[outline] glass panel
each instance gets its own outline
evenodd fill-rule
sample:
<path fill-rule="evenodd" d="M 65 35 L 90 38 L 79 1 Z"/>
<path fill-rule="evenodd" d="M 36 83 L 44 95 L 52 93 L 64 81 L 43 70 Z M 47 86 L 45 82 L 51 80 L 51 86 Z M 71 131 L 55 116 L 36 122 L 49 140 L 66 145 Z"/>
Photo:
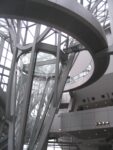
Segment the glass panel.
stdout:
<path fill-rule="evenodd" d="M 7 57 L 9 60 L 12 60 L 12 53 L 10 52 L 8 52 Z"/>
<path fill-rule="evenodd" d="M 9 70 L 4 69 L 4 73 L 5 75 L 9 75 Z"/>
<path fill-rule="evenodd" d="M 5 41 L 4 46 L 7 50 L 8 47 L 8 42 Z"/>
<path fill-rule="evenodd" d="M 7 59 L 6 60 L 5 67 L 6 67 L 10 68 L 11 66 L 11 61 Z"/>
<path fill-rule="evenodd" d="M 1 88 L 4 88 L 4 84 L 1 84 Z"/>
<path fill-rule="evenodd" d="M 0 68 L 0 73 L 4 72 L 3 71 L 3 68 Z"/>
<path fill-rule="evenodd" d="M 40 52 L 39 52 L 37 56 L 36 64 L 33 78 L 33 82 L 32 87 L 31 96 L 29 110 L 29 114 L 27 124 L 25 140 L 25 143 L 29 143 L 30 139 L 30 138 L 32 134 L 33 129 L 38 112 L 40 117 L 39 119 L 42 119 L 43 116 L 47 105 L 49 102 L 49 97 L 52 91 L 54 84 L 54 79 L 52 75 L 51 77 L 52 72 L 55 76 L 55 64 L 49 64 L 43 65 L 45 64 L 47 60 L 51 60 L 55 59 L 55 57 L 53 55 Z M 43 101 L 42 107 L 40 107 L 40 106 Z M 40 108 L 40 114 L 39 111 L 39 106 Z M 52 61 L 48 61 L 50 62 Z"/>
<path fill-rule="evenodd" d="M 3 65 L 4 65 L 5 61 L 5 58 L 3 57 L 2 56 L 0 64 Z"/>
<path fill-rule="evenodd" d="M 6 57 L 7 51 L 4 47 L 3 51 L 2 56 Z"/>
<path fill-rule="evenodd" d="M 7 90 L 7 86 L 5 84 L 3 90 L 5 93 Z"/>
<path fill-rule="evenodd" d="M 8 83 L 8 77 L 4 76 L 3 75 L 2 82 L 4 83 Z"/>

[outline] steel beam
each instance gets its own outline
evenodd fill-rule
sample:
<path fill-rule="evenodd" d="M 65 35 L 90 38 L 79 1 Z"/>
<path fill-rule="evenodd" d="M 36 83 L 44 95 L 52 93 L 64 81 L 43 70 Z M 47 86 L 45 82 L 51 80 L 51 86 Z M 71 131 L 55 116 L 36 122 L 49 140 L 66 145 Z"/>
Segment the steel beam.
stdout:
<path fill-rule="evenodd" d="M 108 6 L 109 10 L 108 8 L 109 12 L 110 18 L 110 23 L 112 35 L 112 39 L 113 37 L 113 0 L 108 0 Z"/>
<path fill-rule="evenodd" d="M 8 83 L 7 94 L 6 109 L 6 115 L 7 119 L 11 120 L 10 119 L 10 116 L 11 112 L 10 114 L 11 106 L 11 97 L 12 87 L 13 83 L 12 85 L 13 81 L 13 77 L 15 69 L 16 62 L 17 58 L 18 50 L 16 47 L 17 42 L 18 43 L 19 38 L 18 34 L 19 36 L 20 28 L 18 28 L 18 32 L 16 36 L 15 33 L 14 33 L 12 28 L 9 24 L 9 29 L 12 41 L 13 41 L 13 51 L 12 49 L 13 53 L 13 56 L 11 66 L 10 74 Z M 20 27 L 20 23 L 18 23 L 18 27 Z"/>
<path fill-rule="evenodd" d="M 39 107 L 38 112 L 37 110 L 37 115 L 33 129 L 32 134 L 30 138 L 29 146 L 28 150 L 30 150 L 34 149 L 34 146 L 36 142 L 40 129 L 39 123 L 40 125 L 40 119 L 42 108 L 44 104 L 45 100 L 45 93 L 49 85 L 50 84 L 48 84 L 51 78 L 48 78 L 46 82 L 44 90 L 42 96 Z"/>
<path fill-rule="evenodd" d="M 15 115 L 16 99 L 16 74 L 15 70 L 17 58 L 18 50 L 16 47 L 17 42 L 18 44 L 19 38 L 20 26 L 20 22 L 18 22 L 18 25 L 17 34 L 16 36 L 11 25 L 9 23 L 8 26 L 9 24 L 9 29 L 11 37 L 11 38 L 13 41 L 12 45 L 13 45 L 12 49 L 13 48 L 12 52 L 13 50 L 13 57 L 11 67 L 9 80 L 8 85 L 7 95 L 6 108 L 6 116 L 9 121 L 9 125 L 8 140 L 8 150 L 14 150 L 15 134 L 14 136 L 15 128 Z"/>
<path fill-rule="evenodd" d="M 54 94 L 54 99 L 53 106 L 56 107 L 57 107 L 56 103 L 57 104 L 58 97 L 57 99 L 58 91 L 58 87 L 59 73 L 60 71 L 59 70 L 60 56 L 60 52 L 61 38 L 61 34 L 62 33 L 58 32 L 58 36 L 57 49 L 56 63 L 55 74 L 55 82 L 54 89 L 55 87 Z"/>
<path fill-rule="evenodd" d="M 32 82 L 33 78 L 33 74 L 36 60 L 36 55 L 37 57 L 36 51 L 36 47 L 35 49 L 37 38 L 39 37 L 40 31 L 40 26 L 37 25 L 36 29 L 35 34 L 33 45 L 31 54 L 30 65 L 28 75 L 27 84 L 26 88 L 27 87 L 25 91 L 24 99 L 23 110 L 23 116 L 21 117 L 21 121 L 20 125 L 21 129 L 20 127 L 21 130 L 19 134 L 18 144 L 17 146 L 17 150 L 22 150 L 23 148 L 25 133 L 26 128 L 27 118 L 29 107 L 31 92 Z"/>
<path fill-rule="evenodd" d="M 26 126 L 28 113 L 29 106 L 30 100 L 31 91 L 33 76 L 34 70 L 36 59 L 37 54 L 36 49 L 36 43 L 41 42 L 42 39 L 47 35 L 50 30 L 50 28 L 47 28 L 43 34 L 39 36 L 40 32 L 40 27 L 37 26 L 34 40 L 32 50 L 30 62 L 30 64 L 28 76 L 27 84 L 26 88 L 27 87 L 25 91 L 24 101 L 23 110 L 23 115 L 21 119 L 22 119 L 20 124 L 21 128 L 21 129 L 18 142 L 17 150 L 21 150 L 23 149 L 24 139 Z"/>
<path fill-rule="evenodd" d="M 0 46 L 0 60 L 1 60 L 3 49 L 5 40 L 2 38 L 1 37 Z"/>
<path fill-rule="evenodd" d="M 109 49 L 105 49 L 101 52 L 100 52 L 97 54 L 96 55 L 97 58 L 102 58 L 103 59 L 107 54 L 108 56 L 113 55 L 113 45 L 112 45 L 107 48 Z"/>
<path fill-rule="evenodd" d="M 32 150 L 33 149 L 36 142 L 37 137 L 38 138 L 41 127 L 42 124 L 44 120 L 45 119 L 42 119 L 43 121 L 40 121 L 41 110 L 45 99 L 45 97 L 42 97 L 42 98 L 39 110 L 37 115 L 35 124 L 33 132 L 34 130 L 35 132 L 32 133 L 31 141 L 29 145 L 29 150 Z M 58 38 L 58 45 L 57 50 L 56 65 L 55 80 L 54 95 L 54 102 L 53 102 L 55 106 L 57 102 L 57 96 L 58 92 L 57 94 L 58 87 L 58 84 L 59 70 L 60 51 L 61 37 L 61 33 L 59 33 Z M 46 115 L 46 110 L 47 111 L 49 106 L 49 102 L 48 103 L 46 107 L 46 109 L 45 113 L 43 114 Z M 35 131 L 36 129 L 37 128 L 38 128 L 37 131 Z M 49 101 L 52 100 L 51 99 L 51 96 L 50 99 Z"/>
<path fill-rule="evenodd" d="M 17 44 L 17 46 L 19 49 L 24 51 L 24 50 L 28 49 L 32 49 L 33 45 L 33 43 L 23 46 L 19 45 L 21 44 Z M 39 39 L 37 39 L 36 43 L 40 44 L 38 43 L 41 42 L 42 38 L 43 36 L 44 38 L 46 31 L 48 33 L 51 29 L 51 27 L 47 27 L 44 32 L 40 35 Z"/>
<path fill-rule="evenodd" d="M 11 15 L 15 16 L 16 15 L 21 18 L 22 17 L 28 19 L 34 20 L 38 20 L 42 23 L 46 24 L 59 29 L 69 34 L 74 37 L 78 37 L 76 38 L 87 47 L 90 52 L 91 50 L 91 54 L 94 55 L 105 48 L 107 48 L 107 43 L 103 32 L 99 24 L 92 15 L 79 4 L 74 0 L 70 0 L 73 5 L 70 5 L 70 1 L 66 0 L 65 1 L 61 0 L 50 0 L 46 1 L 38 0 L 31 0 L 27 1 L 23 0 L 24 1 L 16 0 L 11 0 L 11 3 L 7 0 L 5 0 L 0 6 L 1 7 L 0 12 L 1 15 L 5 14 L 10 16 Z M 98 60 L 93 57 L 95 62 L 93 63 L 95 64 L 94 75 L 86 85 L 88 85 L 97 80 L 106 70 L 109 63 L 109 57 L 107 56 L 108 57 L 104 57 L 104 61 L 102 60 Z M 15 10 L 12 6 L 13 3 L 15 6 Z M 7 10 L 6 3 L 9 4 Z M 45 12 L 45 13 L 42 12 L 46 11 Z M 85 32 L 84 33 L 84 34 L 81 33 Z M 89 37 L 91 38 L 86 38 Z"/>
<path fill-rule="evenodd" d="M 92 14 L 93 12 L 102 0 L 97 0 L 91 8 L 90 10 Z"/>
<path fill-rule="evenodd" d="M 1 121 L 0 128 L 0 138 L 2 135 L 3 129 L 5 122 L 3 121 Z"/>
<path fill-rule="evenodd" d="M 14 72 L 13 81 L 12 89 L 11 98 L 11 109 L 10 113 L 11 117 L 9 122 L 9 126 L 8 141 L 8 150 L 15 150 L 15 120 L 16 116 L 15 112 L 16 102 L 16 80 L 17 82 L 16 78 L 17 80 L 16 76 L 16 72 Z"/>
<path fill-rule="evenodd" d="M 94 71 L 92 76 L 87 83 L 84 84 L 84 86 L 88 85 L 94 82 L 102 76 L 106 70 L 109 64 L 109 56 L 104 57 L 103 60 L 101 60 L 95 59 L 95 54 L 101 51 L 106 48 L 108 47 L 107 42 L 103 31 L 100 25 L 94 17 L 90 13 L 74 0 L 56 0 L 27 0 L 29 1 L 23 0 L 6 0 L 2 2 L 0 6 L 0 15 L 3 16 L 13 17 L 16 16 L 19 18 L 28 19 L 33 21 L 39 21 L 43 24 L 45 24 L 63 31 L 64 32 L 70 35 L 75 38 L 77 37 L 78 40 L 87 47 L 88 50 L 91 51 L 92 57 L 93 57 L 95 66 Z"/>
<path fill-rule="evenodd" d="M 42 125 L 42 131 L 40 131 L 40 135 L 37 140 L 37 144 L 36 149 L 38 150 L 42 150 L 43 146 L 43 145 L 45 142 L 49 131 L 54 117 L 60 103 L 61 97 L 65 84 L 67 77 L 72 66 L 73 60 L 75 55 L 74 53 L 72 54 L 71 55 L 67 63 L 63 66 L 61 75 L 58 82 L 58 92 L 57 103 L 55 105 L 56 107 L 53 106 L 54 99 L 54 95 L 52 98 L 51 103 L 49 107 L 49 111 L 48 109 L 47 114 L 45 117 L 44 122 Z"/>

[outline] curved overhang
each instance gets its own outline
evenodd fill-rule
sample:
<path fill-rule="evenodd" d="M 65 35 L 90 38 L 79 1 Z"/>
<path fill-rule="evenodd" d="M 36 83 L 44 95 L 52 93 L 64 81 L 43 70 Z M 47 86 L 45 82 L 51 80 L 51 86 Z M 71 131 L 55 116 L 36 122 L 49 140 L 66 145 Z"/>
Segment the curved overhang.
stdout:
<path fill-rule="evenodd" d="M 70 35 L 78 40 L 84 45 L 85 45 L 91 54 L 93 58 L 95 67 L 94 70 L 92 77 L 83 85 L 81 86 L 85 86 L 88 85 L 92 83 L 102 76 L 106 70 L 109 64 L 109 56 L 107 55 L 101 58 L 96 57 L 97 53 L 101 52 L 102 51 L 108 47 L 106 39 L 103 31 L 100 25 L 94 17 L 84 8 L 74 0 L 9 0 L 5 0 L 0 2 L 0 16 L 3 17 L 21 19 L 38 22 L 44 24 L 48 25 L 48 26 L 56 28 Z"/>

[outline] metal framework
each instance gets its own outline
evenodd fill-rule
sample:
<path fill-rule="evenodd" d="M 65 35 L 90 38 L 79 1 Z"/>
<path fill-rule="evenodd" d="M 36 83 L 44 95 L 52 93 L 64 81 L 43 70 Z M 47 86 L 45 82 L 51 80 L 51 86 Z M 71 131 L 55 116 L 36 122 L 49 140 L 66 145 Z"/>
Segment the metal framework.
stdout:
<path fill-rule="evenodd" d="M 76 77 L 71 78 L 67 80 L 70 71 L 72 66 L 76 61 L 79 57 L 79 52 L 87 49 L 93 53 L 92 58 L 94 59 L 95 67 L 94 73 L 88 81 L 83 85 L 85 86 L 92 83 L 100 77 L 105 71 L 109 63 L 109 56 L 106 54 L 102 62 L 98 58 L 95 58 L 95 54 L 102 51 L 103 49 L 107 50 L 107 44 L 103 32 L 95 19 L 94 25 L 90 22 L 91 17 L 87 11 L 86 13 L 87 15 L 82 18 L 82 14 L 79 14 L 83 21 L 77 20 L 76 15 L 72 18 L 77 22 L 78 26 L 75 27 L 79 29 L 79 25 L 82 24 L 84 29 L 90 27 L 88 31 L 84 32 L 85 38 L 73 28 L 73 30 L 66 27 L 63 31 L 69 32 L 70 36 L 58 30 L 59 29 L 63 29 L 63 24 L 59 22 L 55 22 L 51 20 L 44 21 L 43 22 L 47 24 L 50 21 L 50 26 L 52 23 L 53 27 L 49 27 L 33 22 L 23 20 L 13 19 L 0 19 L 0 85 L 4 92 L 8 91 L 7 92 L 7 101 L 5 102 L 6 108 L 6 116 L 1 114 L 2 118 L 0 128 L 0 135 L 2 134 L 0 141 L 1 150 L 7 149 L 10 150 L 20 150 L 24 149 L 24 146 L 27 145 L 29 150 L 42 150 L 47 148 L 47 141 L 48 135 L 52 122 L 57 111 L 58 111 L 61 100 L 61 97 L 66 83 L 71 82 Z M 103 29 L 110 27 L 109 20 L 108 7 L 107 0 L 88 0 L 84 1 L 82 0 L 78 0 L 78 2 L 88 9 L 97 19 L 100 23 Z M 87 34 L 88 32 L 91 33 L 93 38 L 90 41 L 86 40 Z M 90 72 L 87 68 L 84 68 L 82 75 L 85 76 Z M 73 144 L 60 142 L 59 142 L 59 145 L 63 145 L 69 146 Z M 57 4 L 61 10 L 60 6 L 67 7 L 64 3 L 60 3 L 62 4 Z M 103 64 L 104 62 L 104 66 L 98 74 L 97 71 Z M 71 33 L 74 33 L 79 41 L 71 37 L 72 36 L 76 37 Z M 84 20 L 89 23 L 87 25 L 83 24 Z M 95 42 L 97 42 L 100 44 L 96 47 Z M 77 148 L 78 148 L 76 144 L 72 145 Z M 79 9 L 83 9 L 81 5 Z M 37 19 L 35 15 L 33 19 Z M 1 111 L 5 112 L 1 107 Z M 4 2 L 2 7 L 5 7 Z M 67 16 L 68 18 L 73 16 Z M 58 29 L 54 28 L 58 26 Z M 96 31 L 99 34 L 95 34 Z M 95 52 L 93 49 L 95 46 Z M 36 9 L 34 5 L 32 6 Z M 78 8 L 80 6 L 77 4 Z M 44 19 L 42 15 L 42 20 Z M 65 19 L 61 21 L 66 21 Z M 54 6 L 54 2 L 52 5 Z M 78 12 L 74 12 L 75 14 Z"/>
<path fill-rule="evenodd" d="M 108 10 L 109 12 L 108 8 L 108 4 L 107 0 L 86 0 L 82 1 L 78 0 L 77 1 L 90 11 L 97 19 L 100 23 L 103 28 L 105 29 L 110 27 L 110 22 L 109 14 Z"/>

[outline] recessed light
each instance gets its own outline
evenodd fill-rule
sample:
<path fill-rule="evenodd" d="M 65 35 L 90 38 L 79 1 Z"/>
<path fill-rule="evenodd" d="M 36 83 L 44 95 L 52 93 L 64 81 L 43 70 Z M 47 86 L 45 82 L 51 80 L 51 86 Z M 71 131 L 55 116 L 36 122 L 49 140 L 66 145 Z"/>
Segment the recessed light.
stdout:
<path fill-rule="evenodd" d="M 102 124 L 103 125 L 107 124 L 103 121 Z"/>
<path fill-rule="evenodd" d="M 102 123 L 103 122 L 98 122 L 98 125 L 101 125 Z"/>
<path fill-rule="evenodd" d="M 111 123 L 108 121 L 106 121 L 105 124 L 108 125 Z"/>

